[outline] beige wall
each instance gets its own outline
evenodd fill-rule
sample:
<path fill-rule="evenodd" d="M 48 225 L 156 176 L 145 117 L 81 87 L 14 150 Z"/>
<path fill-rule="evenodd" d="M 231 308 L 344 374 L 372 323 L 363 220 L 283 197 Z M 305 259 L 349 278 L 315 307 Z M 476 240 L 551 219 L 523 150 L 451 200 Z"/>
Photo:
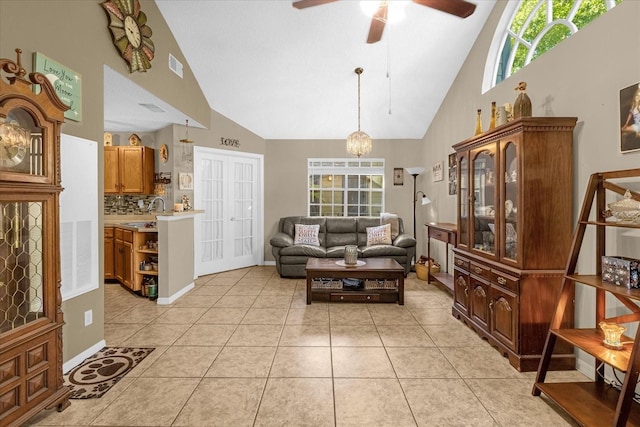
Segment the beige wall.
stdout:
<path fill-rule="evenodd" d="M 494 31 L 506 2 L 501 0 L 497 4 L 423 140 L 375 141 L 372 157 L 386 158 L 386 182 L 391 184 L 393 167 L 424 166 L 428 171 L 418 178 L 417 189 L 426 192 L 435 203 L 417 209 L 418 224 L 428 221 L 455 221 L 456 198 L 447 194 L 447 180 L 433 184 L 429 170 L 436 161 L 446 161 L 452 145 L 473 135 L 476 108 L 483 108 L 486 127 L 490 102 L 514 102 L 515 93 L 513 89 L 519 80 L 527 81 L 535 115 L 576 116 L 579 122 L 575 132 L 575 190 L 573 195 L 576 216 L 589 174 L 597 171 L 638 167 L 640 152 L 621 155 L 618 151 L 618 90 L 640 80 L 640 63 L 633 40 L 629 36 L 640 20 L 640 1 L 626 1 L 489 92 L 482 94 L 481 85 L 487 55 Z M 272 260 L 269 241 L 281 216 L 306 213 L 306 159 L 310 157 L 345 157 L 344 141 L 315 141 L 264 140 L 210 109 L 185 60 L 153 1 L 142 0 L 142 8 L 148 16 L 156 48 L 156 58 L 150 71 L 131 75 L 112 44 L 105 13 L 97 1 L 56 0 L 48 1 L 0 0 L 0 57 L 13 59 L 16 46 L 24 50 L 23 63 L 26 69 L 32 69 L 31 54 L 38 51 L 79 72 L 83 78 L 83 123 L 67 122 L 63 125 L 63 133 L 98 141 L 103 139 L 103 65 L 107 65 L 209 128 L 208 130 L 190 129 L 190 136 L 200 145 L 219 148 L 220 137 L 239 139 L 242 147 L 233 150 L 265 154 L 265 259 Z M 66 361 L 103 338 L 103 287 L 100 289 L 65 302 L 64 356 Z M 402 215 L 408 230 L 412 228 L 412 178 L 405 174 L 405 186 L 388 186 L 385 209 Z M 184 137 L 184 126 L 174 126 L 156 133 L 156 148 L 167 139 L 173 142 Z M 185 78 L 181 81 L 164 65 L 170 52 L 185 65 Z M 589 298 L 578 294 L 578 323 L 588 321 L 593 303 Z M 615 241 L 620 251 L 631 250 L 634 240 L 621 237 Z M 90 327 L 81 327 L 86 309 L 94 310 L 94 324 Z M 419 231 L 418 254 L 425 253 L 424 239 Z M 591 269 L 591 260 L 581 260 L 580 270 Z M 102 154 L 100 150 L 98 168 L 102 188 Z"/>
<path fill-rule="evenodd" d="M 570 116 L 579 118 L 574 134 L 574 217 L 577 218 L 590 174 L 602 171 L 635 168 L 640 164 L 640 152 L 619 154 L 619 90 L 640 81 L 640 61 L 631 35 L 640 19 L 640 1 L 625 1 L 524 68 L 518 73 L 485 94 L 481 94 L 481 86 L 488 50 L 497 24 L 506 2 L 499 0 L 424 138 L 425 148 L 424 163 L 429 164 L 431 160 L 426 152 L 444 160 L 451 151 L 450 146 L 473 135 L 476 109 L 483 108 L 485 129 L 488 123 L 488 113 L 491 101 L 514 103 L 516 94 L 513 89 L 520 80 L 528 83 L 528 94 L 532 101 L 534 116 Z M 594 317 L 593 293 L 578 286 L 576 297 L 576 322 L 578 326 L 593 327 Z M 613 232 L 608 243 L 611 252 L 622 255 L 638 257 L 637 246 L 638 234 Z M 456 197 L 446 195 L 445 183 L 429 184 L 427 194 L 438 195 L 439 217 L 454 218 L 456 210 Z M 586 274 L 594 274 L 594 260 L 592 236 L 586 235 L 585 248 L 577 269 Z M 580 364 L 590 363 L 580 358 Z"/>
<path fill-rule="evenodd" d="M 25 69 L 32 70 L 32 53 L 40 52 L 74 70 L 82 76 L 83 122 L 66 121 L 61 128 L 63 133 L 101 142 L 103 138 L 104 109 L 103 104 L 103 68 L 105 64 L 124 75 L 159 98 L 206 126 L 210 126 L 211 111 L 193 75 L 157 7 L 153 0 L 141 0 L 142 9 L 147 15 L 156 48 L 152 69 L 145 73 L 130 74 L 124 61 L 119 56 L 111 40 L 107 16 L 99 1 L 86 1 L 66 0 L 44 1 L 0 0 L 0 57 L 15 60 L 15 48 L 22 48 L 22 62 Z M 63 353 L 65 362 L 79 354 L 103 339 L 104 291 L 102 285 L 99 289 L 63 302 L 63 308 L 66 323 L 63 330 Z M 167 60 L 169 52 L 184 64 L 184 79 L 179 79 L 168 69 Z M 95 191 L 103 192 L 103 151 L 99 150 L 98 172 L 100 188 Z M 94 321 L 92 325 L 83 327 L 84 313 L 92 309 Z M 102 223 L 102 198 L 99 214 Z M 103 238 L 102 230 L 99 231 L 99 241 Z M 100 273 L 102 278 L 103 267 L 101 262 Z M 102 260 L 102 247 L 99 256 Z"/>
<path fill-rule="evenodd" d="M 275 233 L 280 216 L 307 215 L 307 158 L 346 158 L 346 140 L 268 140 L 266 144 L 265 167 L 265 212 L 264 216 L 265 234 L 265 260 L 273 261 L 269 239 Z M 405 229 L 412 234 L 413 222 L 413 178 L 405 173 L 403 186 L 393 186 L 393 168 L 400 167 L 420 166 L 424 148 L 421 140 L 373 140 L 373 152 L 367 157 L 385 159 L 385 181 L 386 185 L 385 210 L 399 214 L 404 219 Z M 430 180 L 430 170 L 417 178 L 416 190 L 424 190 L 424 182 Z M 420 236 L 420 226 L 418 221 L 418 233 Z"/>

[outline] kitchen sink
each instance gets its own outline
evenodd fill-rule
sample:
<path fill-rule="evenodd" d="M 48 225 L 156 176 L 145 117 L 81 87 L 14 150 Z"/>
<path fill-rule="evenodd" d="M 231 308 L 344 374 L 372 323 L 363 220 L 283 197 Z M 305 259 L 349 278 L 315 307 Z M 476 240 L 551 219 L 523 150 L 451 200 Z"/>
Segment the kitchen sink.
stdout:
<path fill-rule="evenodd" d="M 123 224 L 123 225 L 131 227 L 142 228 L 156 228 L 156 223 L 154 222 L 129 222 L 131 223 L 127 223 Z"/>

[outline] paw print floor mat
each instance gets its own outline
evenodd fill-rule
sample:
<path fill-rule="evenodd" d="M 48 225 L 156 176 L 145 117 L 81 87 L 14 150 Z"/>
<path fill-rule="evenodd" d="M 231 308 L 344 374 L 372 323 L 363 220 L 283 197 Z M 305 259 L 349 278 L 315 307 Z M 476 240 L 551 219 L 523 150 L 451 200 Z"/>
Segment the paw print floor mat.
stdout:
<path fill-rule="evenodd" d="M 105 347 L 86 359 L 80 364 L 64 375 L 65 384 L 71 390 L 70 399 L 78 399 L 99 398 L 151 353 L 156 348 L 110 347 Z"/>

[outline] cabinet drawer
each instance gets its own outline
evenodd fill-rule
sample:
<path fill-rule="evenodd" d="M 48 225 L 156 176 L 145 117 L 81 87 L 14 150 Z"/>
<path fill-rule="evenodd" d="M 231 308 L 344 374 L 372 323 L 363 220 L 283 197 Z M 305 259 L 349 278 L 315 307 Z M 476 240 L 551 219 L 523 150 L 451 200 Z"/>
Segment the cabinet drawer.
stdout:
<path fill-rule="evenodd" d="M 122 240 L 126 242 L 133 243 L 133 238 L 134 232 L 129 230 L 122 230 Z"/>
<path fill-rule="evenodd" d="M 492 281 L 493 283 L 517 293 L 519 292 L 519 279 L 509 276 L 497 271 L 493 271 L 493 275 L 494 277 Z"/>
<path fill-rule="evenodd" d="M 482 265 L 478 264 L 474 262 L 471 262 L 470 265 L 470 270 L 469 268 L 470 273 L 479 277 L 482 277 L 490 281 L 493 279 L 493 275 L 490 269 Z"/>
<path fill-rule="evenodd" d="M 123 239 L 123 234 L 124 230 L 120 228 L 115 228 L 114 234 L 116 239 L 121 240 Z"/>
<path fill-rule="evenodd" d="M 330 298 L 330 302 L 376 302 L 380 300 L 380 294 L 368 293 L 349 294 L 343 293 L 331 293 Z"/>
<path fill-rule="evenodd" d="M 468 271 L 469 269 L 469 261 L 463 258 L 456 256 L 455 255 L 454 262 L 455 266 Z"/>
<path fill-rule="evenodd" d="M 114 227 L 104 227 L 104 238 L 113 238 L 114 236 Z"/>

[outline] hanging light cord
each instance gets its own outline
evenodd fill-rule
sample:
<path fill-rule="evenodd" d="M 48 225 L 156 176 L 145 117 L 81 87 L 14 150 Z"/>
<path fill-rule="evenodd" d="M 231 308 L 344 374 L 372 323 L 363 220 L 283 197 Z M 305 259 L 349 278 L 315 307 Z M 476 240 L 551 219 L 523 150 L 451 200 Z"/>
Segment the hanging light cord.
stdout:
<path fill-rule="evenodd" d="M 359 133 L 361 129 L 360 126 L 360 106 L 361 100 L 360 81 L 360 75 L 362 74 L 363 70 L 363 69 L 359 67 L 354 71 L 357 73 L 358 77 L 358 131 Z"/>

